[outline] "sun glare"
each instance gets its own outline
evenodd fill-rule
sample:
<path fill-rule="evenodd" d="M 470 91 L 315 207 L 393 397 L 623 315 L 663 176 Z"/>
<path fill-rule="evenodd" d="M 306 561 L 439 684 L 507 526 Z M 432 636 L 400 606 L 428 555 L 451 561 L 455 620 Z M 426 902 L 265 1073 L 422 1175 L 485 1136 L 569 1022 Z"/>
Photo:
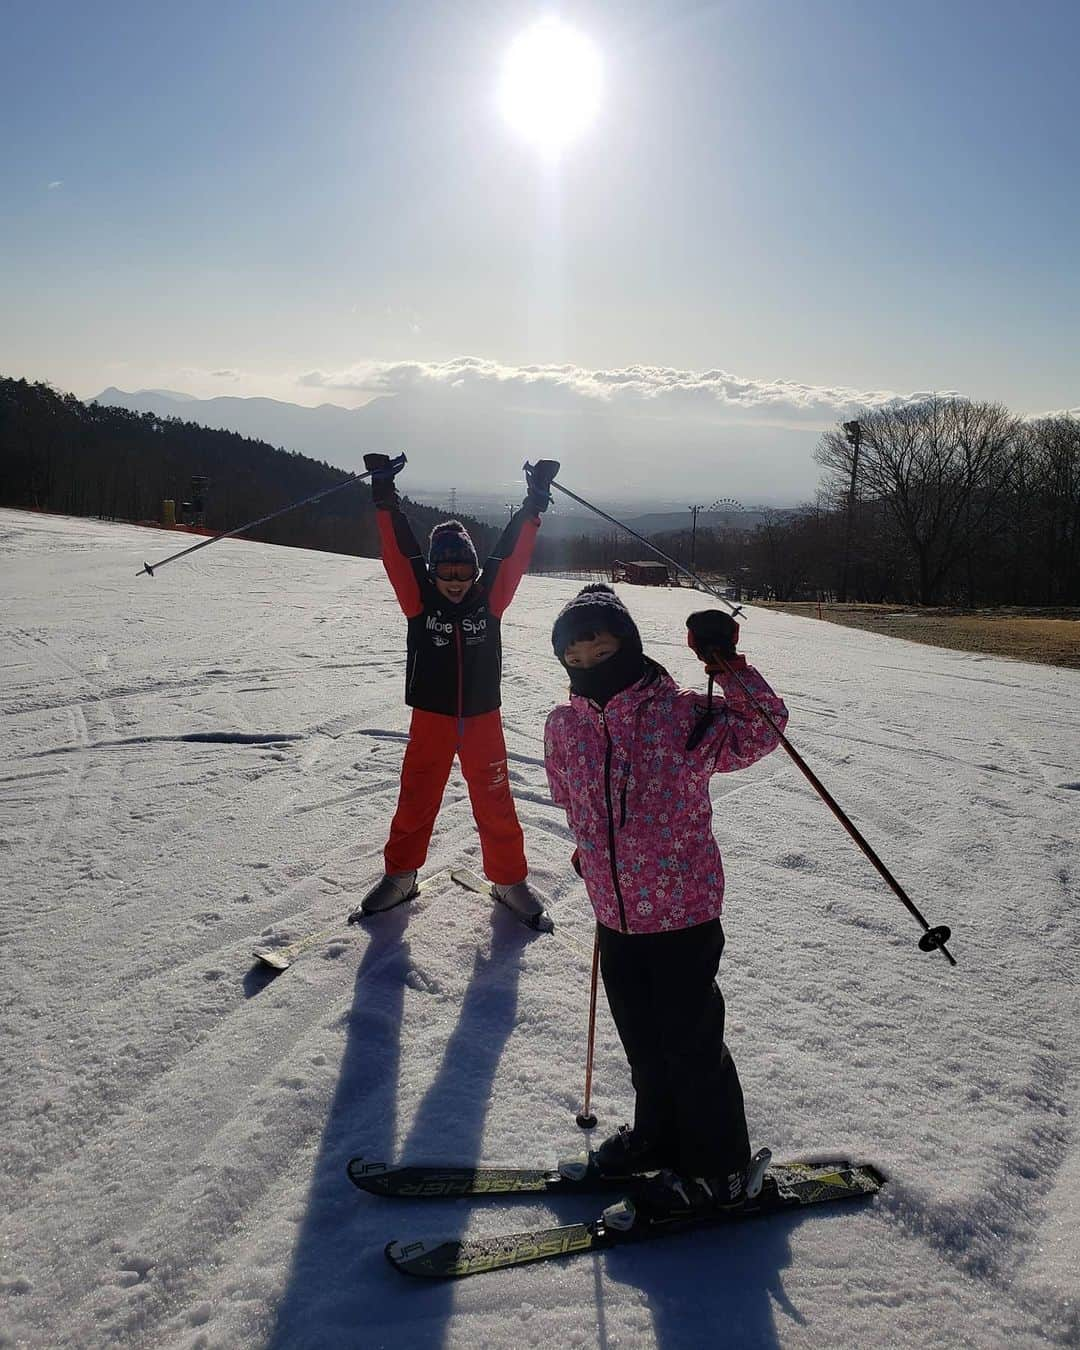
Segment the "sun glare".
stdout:
<path fill-rule="evenodd" d="M 602 81 L 601 61 L 595 44 L 557 19 L 545 19 L 520 34 L 509 47 L 503 65 L 499 94 L 500 108 L 510 127 L 544 149 L 555 150 L 576 138 L 593 121 L 599 104 Z"/>

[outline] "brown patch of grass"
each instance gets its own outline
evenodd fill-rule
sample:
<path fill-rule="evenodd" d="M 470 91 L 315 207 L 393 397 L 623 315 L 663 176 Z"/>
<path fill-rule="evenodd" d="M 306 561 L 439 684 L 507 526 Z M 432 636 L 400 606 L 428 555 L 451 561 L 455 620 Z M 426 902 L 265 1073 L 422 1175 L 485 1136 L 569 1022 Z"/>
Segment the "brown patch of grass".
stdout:
<path fill-rule="evenodd" d="M 977 610 L 890 605 L 799 602 L 757 602 L 765 607 L 813 618 L 820 617 L 826 621 L 930 645 L 1076 669 L 1080 669 L 1080 608 L 1040 609 L 1001 608 Z"/>

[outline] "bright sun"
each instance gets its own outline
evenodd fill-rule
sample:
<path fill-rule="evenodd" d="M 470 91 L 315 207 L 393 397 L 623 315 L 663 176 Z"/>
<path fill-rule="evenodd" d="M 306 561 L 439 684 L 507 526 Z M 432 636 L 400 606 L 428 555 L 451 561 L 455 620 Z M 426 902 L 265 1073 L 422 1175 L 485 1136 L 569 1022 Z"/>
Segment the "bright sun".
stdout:
<path fill-rule="evenodd" d="M 575 138 L 592 122 L 600 101 L 602 74 L 599 53 L 590 40 L 553 17 L 539 22 L 515 38 L 504 59 L 498 99 L 505 119 L 520 134 L 545 149 L 554 150 Z"/>

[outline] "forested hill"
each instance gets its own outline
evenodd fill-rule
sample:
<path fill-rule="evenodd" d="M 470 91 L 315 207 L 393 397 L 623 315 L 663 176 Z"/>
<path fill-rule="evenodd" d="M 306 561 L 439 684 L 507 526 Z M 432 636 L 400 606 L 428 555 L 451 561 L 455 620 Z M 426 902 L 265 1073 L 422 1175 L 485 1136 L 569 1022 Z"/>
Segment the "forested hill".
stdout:
<path fill-rule="evenodd" d="M 192 498 L 192 478 L 208 478 L 201 521 L 212 530 L 229 530 L 347 479 L 350 475 L 323 462 L 227 431 L 212 429 L 176 418 L 86 403 L 43 384 L 0 377 L 0 505 L 131 521 L 160 521 L 163 500 L 175 501 L 178 520 L 182 502 Z M 285 515 L 250 532 L 249 536 L 266 542 L 367 556 L 378 554 L 377 532 L 369 487 L 362 484 Z M 406 500 L 406 510 L 421 542 L 445 512 Z M 494 528 L 463 516 L 481 554 L 495 541 Z M 393 447 L 373 446 L 369 449 L 393 451 Z"/>

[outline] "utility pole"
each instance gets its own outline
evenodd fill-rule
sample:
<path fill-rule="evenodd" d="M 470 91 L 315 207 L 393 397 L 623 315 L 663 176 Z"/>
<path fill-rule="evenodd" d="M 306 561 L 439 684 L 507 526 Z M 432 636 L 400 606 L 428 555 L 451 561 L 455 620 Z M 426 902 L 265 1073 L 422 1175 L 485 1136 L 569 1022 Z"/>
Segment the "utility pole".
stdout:
<path fill-rule="evenodd" d="M 692 573 L 695 569 L 696 543 L 696 523 L 698 513 L 707 509 L 704 505 L 698 504 L 687 507 L 692 513 L 692 528 L 690 558 L 690 570 Z"/>
<path fill-rule="evenodd" d="M 858 419 L 843 423 L 844 434 L 852 448 L 851 474 L 847 505 L 844 550 L 842 572 L 838 600 L 846 604 L 848 596 L 848 580 L 853 532 L 853 521 L 856 492 L 859 455 L 861 439 L 861 425 Z"/>
<path fill-rule="evenodd" d="M 449 504 L 449 513 L 452 517 L 457 515 L 457 490 L 455 486 L 450 489 Z"/>

